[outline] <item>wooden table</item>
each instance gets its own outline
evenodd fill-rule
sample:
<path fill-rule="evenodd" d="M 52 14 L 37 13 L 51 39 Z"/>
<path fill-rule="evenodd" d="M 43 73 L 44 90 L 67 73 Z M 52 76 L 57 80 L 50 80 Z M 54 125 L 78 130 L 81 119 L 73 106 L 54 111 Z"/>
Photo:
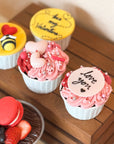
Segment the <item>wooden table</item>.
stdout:
<path fill-rule="evenodd" d="M 5 95 L 10 95 L 16 98 L 22 99 L 28 101 L 34 105 L 40 110 L 43 115 L 45 119 L 45 130 L 44 134 L 42 138 L 44 140 L 49 144 L 83 144 L 114 144 L 114 134 L 113 136 L 114 128 L 114 116 L 113 112 L 114 108 L 114 93 L 113 91 L 108 101 L 105 105 L 100 115 L 95 118 L 91 120 L 83 121 L 75 119 L 70 116 L 65 109 L 63 102 L 60 96 L 58 88 L 52 93 L 48 94 L 36 94 L 32 92 L 26 87 L 21 75 L 16 67 L 12 69 L 8 70 L 0 70 L 0 97 L 7 96 Z M 80 65 L 87 66 L 96 66 L 106 72 L 108 72 L 112 79 L 112 85 L 114 88 L 114 45 L 81 28 L 77 26 L 74 32 L 69 46 L 65 52 L 69 55 L 70 59 L 67 69 L 67 71 L 74 70 L 80 67 Z M 30 20 L 34 13 L 35 13 L 43 7 L 33 4 L 31 4 L 25 9 L 17 15 L 12 19 L 10 21 L 18 24 L 23 27 L 26 32 L 27 36 L 27 40 L 33 40 L 33 37 L 29 30 L 29 24 Z"/>

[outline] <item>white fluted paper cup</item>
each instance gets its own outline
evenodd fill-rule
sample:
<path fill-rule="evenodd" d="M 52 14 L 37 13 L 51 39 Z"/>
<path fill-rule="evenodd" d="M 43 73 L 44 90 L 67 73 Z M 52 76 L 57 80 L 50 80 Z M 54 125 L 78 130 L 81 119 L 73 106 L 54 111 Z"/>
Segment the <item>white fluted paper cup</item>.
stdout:
<path fill-rule="evenodd" d="M 12 68 L 16 66 L 17 64 L 17 60 L 21 52 L 22 51 L 20 51 L 16 53 L 11 55 L 4 56 L 0 56 L 0 69 L 3 69 L 4 70 Z"/>
<path fill-rule="evenodd" d="M 97 106 L 86 109 L 84 109 L 80 107 L 70 106 L 72 105 L 68 104 L 64 97 L 61 95 L 62 98 L 64 102 L 65 106 L 66 109 L 69 114 L 73 117 L 80 120 L 87 120 L 95 118 L 98 114 L 99 116 L 99 114 L 102 110 L 104 106 L 104 104 L 100 106 Z"/>
<path fill-rule="evenodd" d="M 66 38 L 55 41 L 55 43 L 60 45 L 62 50 L 64 51 L 68 46 L 70 42 L 71 38 L 71 35 L 67 37 Z M 44 40 L 38 37 L 33 34 L 34 38 L 34 39 L 36 42 L 39 41 Z M 48 39 L 47 41 L 49 41 Z"/>
<path fill-rule="evenodd" d="M 53 80 L 39 81 L 35 79 L 33 79 L 29 77 L 24 73 L 21 71 L 20 67 L 18 67 L 20 72 L 21 72 L 23 79 L 25 83 L 29 90 L 34 91 L 32 92 L 46 94 L 51 92 L 55 90 L 59 85 L 61 81 L 62 75 L 60 75 L 55 79 Z"/>

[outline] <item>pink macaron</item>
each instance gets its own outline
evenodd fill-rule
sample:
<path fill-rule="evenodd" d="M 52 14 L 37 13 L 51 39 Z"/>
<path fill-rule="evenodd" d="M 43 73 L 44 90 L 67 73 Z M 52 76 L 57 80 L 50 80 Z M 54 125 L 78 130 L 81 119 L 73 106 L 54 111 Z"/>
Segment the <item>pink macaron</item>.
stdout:
<path fill-rule="evenodd" d="M 18 124 L 22 118 L 23 116 L 23 112 L 24 112 L 22 104 L 14 98 L 10 96 L 7 96 L 0 99 L 0 125 L 9 126 L 13 127 L 14 126 Z"/>

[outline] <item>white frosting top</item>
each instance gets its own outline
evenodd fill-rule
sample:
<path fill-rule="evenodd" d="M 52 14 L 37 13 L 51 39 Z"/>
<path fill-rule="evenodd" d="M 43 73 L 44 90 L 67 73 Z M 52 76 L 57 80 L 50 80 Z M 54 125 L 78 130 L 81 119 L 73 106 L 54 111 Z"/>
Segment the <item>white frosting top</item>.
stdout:
<path fill-rule="evenodd" d="M 73 71 L 68 79 L 68 86 L 71 92 L 81 97 L 88 97 L 93 96 L 103 89 L 103 88 L 105 84 L 105 80 L 103 75 L 100 70 L 99 70 L 95 68 L 85 67 L 83 67 L 78 69 L 74 71 Z"/>

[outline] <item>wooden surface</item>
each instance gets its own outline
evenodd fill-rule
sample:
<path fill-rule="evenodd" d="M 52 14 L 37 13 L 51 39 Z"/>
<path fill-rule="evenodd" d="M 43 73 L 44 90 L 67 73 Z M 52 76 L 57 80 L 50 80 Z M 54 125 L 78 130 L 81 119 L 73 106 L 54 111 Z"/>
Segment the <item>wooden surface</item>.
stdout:
<path fill-rule="evenodd" d="M 30 91 L 26 86 L 23 80 L 21 75 L 16 67 L 12 69 L 8 70 L 0 70 L 0 97 L 7 96 L 5 95 L 10 95 L 16 98 L 22 99 L 28 101 L 34 105 L 40 110 L 43 115 L 45 119 L 45 130 L 44 134 L 42 138 L 44 140 L 49 144 L 63 144 L 61 143 L 68 144 L 114 144 L 114 134 L 113 136 L 114 128 L 114 116 L 113 112 L 114 108 L 114 93 L 113 91 L 108 101 L 105 105 L 102 112 L 95 118 L 91 120 L 83 121 L 72 118 L 67 112 L 64 106 L 63 100 L 61 99 L 58 88 L 53 92 L 49 94 L 36 94 Z M 96 66 L 101 69 L 105 72 L 108 72 L 112 79 L 112 87 L 114 87 L 114 45 L 98 37 L 83 29 L 78 26 L 77 25 L 74 33 L 73 33 L 71 41 L 69 47 L 64 51 L 70 56 L 70 61 L 67 68 L 67 71 L 74 70 L 80 67 L 80 65 L 87 66 Z M 35 13 L 43 7 L 33 4 L 32 4 L 26 8 L 12 19 L 10 21 L 18 24 L 23 27 L 26 32 L 27 36 L 27 40 L 33 40 L 33 37 L 29 30 L 29 24 L 30 20 L 34 13 Z"/>

